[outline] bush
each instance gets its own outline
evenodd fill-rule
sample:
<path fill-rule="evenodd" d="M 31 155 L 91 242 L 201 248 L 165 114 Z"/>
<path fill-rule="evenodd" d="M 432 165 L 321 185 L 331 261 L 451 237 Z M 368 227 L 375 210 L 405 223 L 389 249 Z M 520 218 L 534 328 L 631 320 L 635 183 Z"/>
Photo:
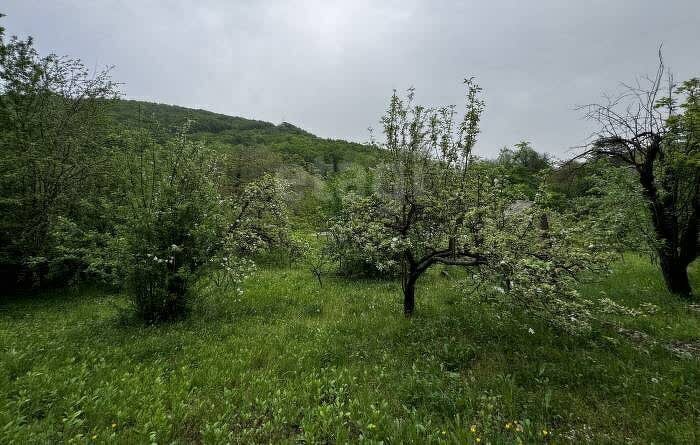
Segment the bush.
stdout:
<path fill-rule="evenodd" d="M 124 146 L 116 160 L 125 199 L 121 207 L 122 219 L 118 232 L 126 241 L 126 253 L 127 287 L 137 314 L 146 321 L 153 322 L 177 318 L 187 313 L 190 285 L 209 258 L 222 248 L 226 227 L 219 194 L 217 190 L 218 171 L 215 157 L 200 144 L 187 139 L 185 126 L 177 136 L 164 144 L 157 143 L 146 133 L 130 134 L 122 140 Z"/>
<path fill-rule="evenodd" d="M 155 322 L 171 320 L 185 315 L 189 307 L 187 299 L 188 278 L 185 270 L 173 272 L 169 271 L 167 265 L 162 264 L 156 259 L 152 261 L 143 261 L 131 268 L 128 285 L 131 292 L 132 301 L 138 317 L 148 322 Z"/>
<path fill-rule="evenodd" d="M 254 265 L 249 257 L 277 248 L 285 248 L 292 252 L 294 244 L 288 233 L 288 213 L 284 198 L 287 189 L 286 182 L 269 175 L 247 184 L 236 194 L 225 194 L 225 183 L 222 179 L 222 158 L 186 136 L 187 126 L 175 137 L 163 144 L 158 143 L 146 132 L 129 133 L 121 142 L 122 146 L 115 163 L 120 174 L 121 192 L 125 199 L 120 207 L 121 221 L 117 230 L 119 238 L 124 240 L 126 254 L 119 257 L 126 263 L 128 291 L 138 316 L 149 323 L 170 320 L 184 316 L 191 306 L 194 289 L 193 283 L 206 273 L 211 279 L 202 281 L 228 295 L 232 292 L 239 295 L 242 282 L 253 271 Z"/>

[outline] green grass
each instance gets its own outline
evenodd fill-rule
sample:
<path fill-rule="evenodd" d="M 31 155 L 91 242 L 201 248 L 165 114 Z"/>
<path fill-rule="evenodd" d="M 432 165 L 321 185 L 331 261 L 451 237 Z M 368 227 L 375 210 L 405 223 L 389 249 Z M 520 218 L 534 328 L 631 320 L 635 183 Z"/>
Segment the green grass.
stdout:
<path fill-rule="evenodd" d="M 656 269 L 643 259 L 628 256 L 605 281 L 581 290 L 592 297 L 604 295 L 633 307 L 648 301 L 661 307 L 654 316 L 617 319 L 631 329 L 644 330 L 660 341 L 656 346 L 639 345 L 613 332 L 598 330 L 585 337 L 572 337 L 551 329 L 541 321 L 462 298 L 445 277 L 433 272 L 419 283 L 417 316 L 407 321 L 401 314 L 399 286 L 396 282 L 326 279 L 321 289 L 304 268 L 265 268 L 258 273 L 239 300 L 222 296 L 202 301 L 188 320 L 152 328 L 125 322 L 119 315 L 126 299 L 93 289 L 49 292 L 29 298 L 4 299 L 0 306 L 0 443 L 344 443 L 362 440 L 375 443 L 483 443 L 551 442 L 640 443 L 700 443 L 700 360 L 677 357 L 661 346 L 665 341 L 699 341 L 700 315 L 666 294 Z M 700 269 L 695 264 L 692 282 L 700 287 Z"/>

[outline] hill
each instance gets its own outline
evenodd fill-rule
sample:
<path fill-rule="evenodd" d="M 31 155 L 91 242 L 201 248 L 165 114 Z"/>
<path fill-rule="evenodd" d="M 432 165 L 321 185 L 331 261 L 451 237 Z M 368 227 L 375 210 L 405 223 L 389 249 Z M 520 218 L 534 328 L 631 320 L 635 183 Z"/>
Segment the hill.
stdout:
<path fill-rule="evenodd" d="M 128 128 L 149 127 L 156 123 L 170 131 L 180 126 L 189 119 L 193 121 L 191 131 L 195 137 L 203 139 L 219 149 L 233 152 L 245 157 L 249 161 L 259 165 L 275 166 L 270 164 L 293 164 L 302 166 L 308 170 L 323 175 L 341 170 L 352 164 L 364 166 L 374 165 L 380 155 L 379 150 L 368 145 L 340 140 L 320 138 L 290 123 L 284 122 L 277 125 L 267 122 L 220 114 L 204 110 L 132 100 L 119 100 L 112 106 L 111 115 L 117 124 Z"/>

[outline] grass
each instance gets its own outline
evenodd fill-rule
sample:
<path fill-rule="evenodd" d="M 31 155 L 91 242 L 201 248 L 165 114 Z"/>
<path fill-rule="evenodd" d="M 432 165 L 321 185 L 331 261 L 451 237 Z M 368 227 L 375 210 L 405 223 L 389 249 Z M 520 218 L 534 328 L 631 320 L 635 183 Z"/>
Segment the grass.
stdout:
<path fill-rule="evenodd" d="M 89 288 L 49 292 L 29 298 L 3 300 L 0 304 L 0 443 L 343 443 L 364 440 L 370 443 L 552 443 L 592 441 L 596 443 L 700 443 L 700 360 L 675 356 L 661 345 L 675 341 L 699 341 L 700 314 L 666 294 L 656 267 L 632 255 L 616 265 L 613 276 L 581 290 L 592 297 L 606 296 L 633 307 L 649 301 L 661 308 L 653 316 L 617 318 L 630 329 L 644 331 L 660 341 L 655 345 L 640 345 L 612 331 L 598 330 L 584 337 L 570 337 L 518 312 L 509 313 L 458 295 L 449 279 L 433 272 L 419 283 L 417 316 L 410 320 L 402 318 L 397 282 L 326 279 L 321 289 L 306 269 L 267 267 L 257 273 L 241 299 L 210 296 L 199 303 L 189 320 L 153 327 L 124 322 L 119 314 L 125 298 Z M 692 274 L 696 289 L 700 284 L 700 268 L 696 263 Z"/>

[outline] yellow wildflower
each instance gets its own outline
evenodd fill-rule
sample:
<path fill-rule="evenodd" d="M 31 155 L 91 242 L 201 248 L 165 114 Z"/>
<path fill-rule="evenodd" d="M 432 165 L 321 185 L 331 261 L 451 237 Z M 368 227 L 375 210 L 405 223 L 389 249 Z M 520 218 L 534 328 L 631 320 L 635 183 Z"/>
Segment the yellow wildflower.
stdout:
<path fill-rule="evenodd" d="M 111 427 L 113 428 L 113 429 L 117 427 L 117 424 L 116 423 L 112 423 Z"/>
<path fill-rule="evenodd" d="M 481 438 L 477 437 L 476 440 L 477 443 L 480 443 L 481 442 Z"/>
<path fill-rule="evenodd" d="M 550 433 L 545 429 L 542 430 L 542 435 L 545 436 L 546 436 Z"/>
<path fill-rule="evenodd" d="M 507 429 L 511 429 L 512 428 L 512 424 L 511 422 L 507 422 L 505 425 L 506 430 Z"/>
<path fill-rule="evenodd" d="M 476 425 L 471 425 L 470 430 L 473 433 L 477 432 L 476 431 Z"/>

